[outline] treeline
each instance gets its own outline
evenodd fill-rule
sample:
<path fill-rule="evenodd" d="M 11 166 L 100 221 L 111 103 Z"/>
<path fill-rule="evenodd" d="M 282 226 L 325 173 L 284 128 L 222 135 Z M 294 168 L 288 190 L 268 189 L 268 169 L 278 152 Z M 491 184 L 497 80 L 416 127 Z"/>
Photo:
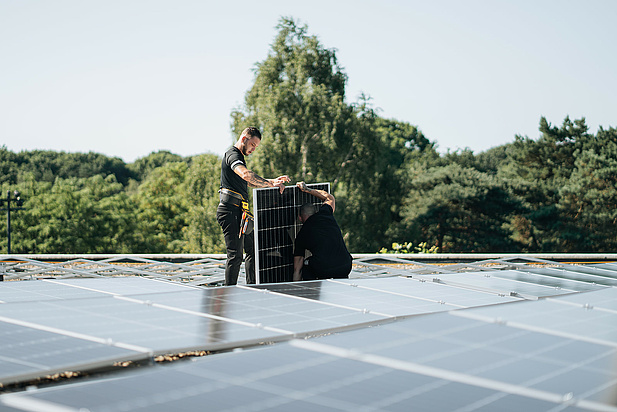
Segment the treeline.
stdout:
<path fill-rule="evenodd" d="M 224 252 L 224 245 L 215 216 L 220 168 L 220 160 L 216 155 L 208 154 L 186 158 L 167 152 L 157 152 L 126 165 L 121 159 L 94 153 L 87 154 L 40 151 L 13 153 L 2 147 L 0 151 L 0 161 L 2 197 L 6 198 L 6 191 L 20 190 L 25 209 L 12 213 L 12 253 L 218 253 Z M 6 222 L 2 221 L 0 228 L 2 234 L 6 233 Z M 6 240 L 0 249 L 7 252 Z"/>
<path fill-rule="evenodd" d="M 345 93 L 347 77 L 337 61 L 335 50 L 324 48 L 315 36 L 308 35 L 307 28 L 285 18 L 281 22 L 267 58 L 255 66 L 255 82 L 246 94 L 243 106 L 232 112 L 232 130 L 236 136 L 250 124 L 261 128 L 264 137 L 258 149 L 248 158 L 249 167 L 266 178 L 288 173 L 294 181 L 329 182 L 337 200 L 336 215 L 351 252 L 376 252 L 395 243 L 417 245 L 442 252 L 615 252 L 617 243 L 617 129 L 610 127 L 591 134 L 583 119 L 566 119 L 557 126 L 540 117 L 539 139 L 516 136 L 513 142 L 479 154 L 464 150 L 441 155 L 419 129 L 409 123 L 380 117 L 366 96 L 347 104 Z M 223 236 L 215 218 L 221 159 L 212 153 L 185 158 L 168 152 L 153 153 L 130 164 L 95 153 L 82 154 L 39 151 L 15 153 L 0 148 L 0 181 L 4 196 L 7 190 L 19 189 L 25 199 L 25 209 L 13 214 L 12 253 L 224 253 Z M 4 223 L 0 223 L 0 236 L 7 231 Z"/>

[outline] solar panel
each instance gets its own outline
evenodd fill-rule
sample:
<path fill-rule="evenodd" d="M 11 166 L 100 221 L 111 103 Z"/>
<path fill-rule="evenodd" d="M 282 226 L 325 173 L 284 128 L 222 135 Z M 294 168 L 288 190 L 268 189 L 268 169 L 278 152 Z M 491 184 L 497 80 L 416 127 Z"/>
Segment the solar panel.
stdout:
<path fill-rule="evenodd" d="M 122 369 L 101 379 L 77 379 L 58 386 L 0 395 L 0 409 L 10 411 L 57 410 L 153 411 L 210 409 L 217 410 L 359 410 L 558 411 L 592 410 L 616 411 L 617 377 L 617 288 L 600 285 L 595 280 L 608 277 L 574 273 L 568 268 L 538 274 L 512 270 L 425 275 L 397 277 L 296 282 L 214 288 L 199 288 L 138 278 L 114 278 L 55 280 L 0 283 L 0 293 L 6 300 L 0 307 L 0 381 L 19 383 L 52 371 L 90 369 L 121 359 L 133 360 L 176 351 L 248 349 L 214 354 L 187 362 Z M 388 271 L 404 274 L 403 262 L 394 262 Z"/>
<path fill-rule="evenodd" d="M 301 227 L 301 223 L 297 219 L 299 207 L 306 203 L 317 205 L 324 204 L 318 198 L 303 192 L 295 186 L 288 186 L 281 195 L 278 188 L 266 188 L 254 189 L 253 195 L 256 262 L 256 283 L 272 283 L 292 281 L 293 273 L 293 250 L 295 238 Z M 330 189 L 329 183 L 319 183 L 317 184 L 307 184 L 310 188 L 323 190 L 329 193 Z"/>
<path fill-rule="evenodd" d="M 17 382 L 39 378 L 51 374 L 72 370 L 81 370 L 106 366 L 110 366 L 119 361 L 148 359 L 149 354 L 107 344 L 65 335 L 22 325 L 5 322 L 0 320 L 0 382 L 5 385 Z"/>

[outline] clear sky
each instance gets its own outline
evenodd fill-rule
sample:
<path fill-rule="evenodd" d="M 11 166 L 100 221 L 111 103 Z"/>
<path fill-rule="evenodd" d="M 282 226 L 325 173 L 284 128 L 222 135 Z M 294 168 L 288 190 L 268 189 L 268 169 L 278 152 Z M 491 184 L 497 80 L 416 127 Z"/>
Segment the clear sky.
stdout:
<path fill-rule="evenodd" d="M 243 103 L 245 92 L 252 86 L 254 64 L 264 60 L 277 32 L 275 28 L 281 16 L 290 16 L 309 26 L 309 33 L 318 36 L 324 48 L 336 48 L 339 62 L 349 76 L 346 100 L 352 104 L 362 92 L 371 96 L 381 116 L 408 122 L 418 127 L 443 152 L 468 147 L 476 153 L 514 140 L 516 133 L 537 139 L 539 118 L 545 115 L 550 123 L 560 125 L 567 114 L 571 119 L 586 118 L 592 134 L 600 127 L 617 127 L 617 1 L 609 0 L 452 0 L 448 1 L 408 0 L 215 1 L 193 0 L 0 0 L 0 144 L 14 151 L 42 149 L 72 152 L 97 152 L 131 161 L 163 149 L 184 156 L 209 152 L 221 155 L 234 139 L 230 131 L 230 112 Z"/>

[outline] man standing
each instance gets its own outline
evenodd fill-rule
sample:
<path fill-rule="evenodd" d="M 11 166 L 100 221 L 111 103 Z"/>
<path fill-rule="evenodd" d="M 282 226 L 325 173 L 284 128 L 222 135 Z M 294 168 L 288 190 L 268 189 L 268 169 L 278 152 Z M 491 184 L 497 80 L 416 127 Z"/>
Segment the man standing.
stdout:
<path fill-rule="evenodd" d="M 293 281 L 335 278 L 347 278 L 352 268 L 352 258 L 346 247 L 339 227 L 333 215 L 335 208 L 335 200 L 334 196 L 322 190 L 308 188 L 304 182 L 298 182 L 297 188 L 324 201 L 318 212 L 313 204 L 307 203 L 300 208 L 299 219 L 303 225 L 296 238 L 294 252 L 294 268 Z M 305 260 L 305 250 L 311 251 L 311 256 Z"/>
<path fill-rule="evenodd" d="M 238 140 L 224 155 L 221 169 L 220 202 L 217 209 L 217 220 L 223 231 L 226 246 L 227 256 L 225 275 L 225 285 L 236 285 L 243 255 L 243 248 L 246 253 L 245 268 L 247 284 L 255 284 L 255 261 L 254 238 L 251 230 L 244 231 L 240 226 L 244 226 L 243 217 L 248 215 L 248 185 L 259 188 L 268 187 L 279 187 L 281 194 L 285 188 L 284 183 L 290 180 L 286 175 L 273 179 L 264 179 L 246 167 L 245 158 L 255 150 L 261 141 L 261 132 L 255 127 L 247 127 L 241 134 Z"/>

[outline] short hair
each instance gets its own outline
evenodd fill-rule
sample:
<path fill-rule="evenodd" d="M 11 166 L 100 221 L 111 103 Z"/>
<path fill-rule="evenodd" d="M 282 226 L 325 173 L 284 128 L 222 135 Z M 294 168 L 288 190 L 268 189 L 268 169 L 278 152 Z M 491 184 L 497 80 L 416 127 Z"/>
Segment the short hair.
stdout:
<path fill-rule="evenodd" d="M 300 207 L 299 211 L 299 215 L 309 217 L 316 213 L 316 207 L 314 204 L 310 203 L 305 203 Z"/>
<path fill-rule="evenodd" d="M 256 127 L 251 126 L 244 129 L 240 137 L 247 136 L 250 138 L 253 137 L 258 137 L 261 141 L 261 134 L 258 128 Z"/>

